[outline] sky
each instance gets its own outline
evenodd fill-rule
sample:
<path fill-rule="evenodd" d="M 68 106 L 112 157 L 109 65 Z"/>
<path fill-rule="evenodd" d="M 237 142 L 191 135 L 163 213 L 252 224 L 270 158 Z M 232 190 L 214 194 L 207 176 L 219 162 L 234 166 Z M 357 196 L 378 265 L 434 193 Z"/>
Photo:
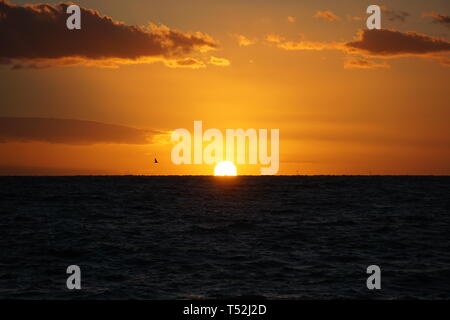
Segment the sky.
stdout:
<path fill-rule="evenodd" d="M 34 1 L 0 1 L 0 175 L 142 174 L 147 175 L 208 175 L 213 173 L 214 165 L 175 165 L 171 160 L 170 133 L 179 128 L 193 129 L 193 121 L 201 120 L 205 129 L 280 129 L 280 166 L 278 175 L 399 174 L 450 175 L 450 105 L 449 101 L 450 57 L 450 2 L 446 0 L 399 0 L 372 2 L 356 0 L 329 1 L 253 0 L 240 1 L 172 0 L 91 0 L 74 2 L 81 7 L 81 30 L 67 30 L 67 3 Z M 371 3 L 382 7 L 382 30 L 368 30 L 366 9 Z M 238 165 L 238 174 L 259 174 L 261 165 Z"/>

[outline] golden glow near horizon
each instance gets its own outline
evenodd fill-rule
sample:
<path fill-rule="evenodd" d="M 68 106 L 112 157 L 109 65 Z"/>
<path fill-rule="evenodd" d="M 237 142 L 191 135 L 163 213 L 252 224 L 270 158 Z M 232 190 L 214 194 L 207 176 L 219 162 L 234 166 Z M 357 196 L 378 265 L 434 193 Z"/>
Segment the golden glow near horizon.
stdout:
<path fill-rule="evenodd" d="M 217 176 L 237 176 L 237 170 L 235 165 L 230 161 L 222 161 L 217 164 L 214 170 L 214 175 Z"/>

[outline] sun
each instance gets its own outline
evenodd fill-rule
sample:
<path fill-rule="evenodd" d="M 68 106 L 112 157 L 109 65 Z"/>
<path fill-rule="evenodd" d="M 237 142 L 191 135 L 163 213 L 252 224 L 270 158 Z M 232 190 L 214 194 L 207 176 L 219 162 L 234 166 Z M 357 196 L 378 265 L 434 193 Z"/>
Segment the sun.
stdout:
<path fill-rule="evenodd" d="M 222 161 L 217 164 L 214 170 L 214 175 L 217 176 L 237 176 L 237 171 L 236 167 L 232 162 L 228 161 Z"/>

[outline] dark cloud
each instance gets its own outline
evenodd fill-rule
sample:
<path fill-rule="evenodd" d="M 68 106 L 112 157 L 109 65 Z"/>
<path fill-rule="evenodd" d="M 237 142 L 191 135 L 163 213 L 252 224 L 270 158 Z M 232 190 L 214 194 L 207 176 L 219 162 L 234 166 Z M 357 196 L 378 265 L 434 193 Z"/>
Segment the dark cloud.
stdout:
<path fill-rule="evenodd" d="M 108 124 L 90 121 L 67 119 L 31 118 L 22 118 L 0 117 L 0 143 L 13 142 L 30 142 L 34 141 L 78 145 L 103 144 L 148 144 L 152 142 L 152 137 L 160 132 L 148 130 L 143 130 L 125 126 Z"/>
<path fill-rule="evenodd" d="M 66 21 L 69 15 L 65 12 L 70 3 L 48 4 L 37 4 L 20 6 L 4 1 L 0 1 L 0 61 L 23 61 L 25 66 L 30 63 L 51 61 L 56 64 L 61 61 L 68 65 L 67 60 L 77 64 L 82 63 L 93 64 L 97 62 L 101 65 L 111 63 L 113 64 L 179 60 L 181 58 L 188 58 L 189 54 L 199 53 L 218 48 L 218 42 L 204 33 L 188 33 L 171 29 L 165 26 L 158 26 L 151 24 L 147 27 L 131 26 L 117 21 L 94 10 L 81 7 L 81 30 L 67 30 Z"/>
<path fill-rule="evenodd" d="M 450 27 L 450 16 L 447 16 L 433 12 L 431 13 L 425 13 L 421 15 L 424 17 L 430 17 L 432 18 L 434 22 L 439 23 L 448 27 Z"/>
<path fill-rule="evenodd" d="M 365 30 L 361 31 L 357 40 L 351 42 L 345 43 L 344 48 L 351 53 L 357 53 L 365 55 L 387 57 L 407 55 L 420 55 L 424 56 L 428 55 L 445 53 L 450 51 L 450 42 L 442 39 L 432 37 L 422 34 L 414 32 L 408 32 L 404 33 L 399 31 L 385 29 Z"/>

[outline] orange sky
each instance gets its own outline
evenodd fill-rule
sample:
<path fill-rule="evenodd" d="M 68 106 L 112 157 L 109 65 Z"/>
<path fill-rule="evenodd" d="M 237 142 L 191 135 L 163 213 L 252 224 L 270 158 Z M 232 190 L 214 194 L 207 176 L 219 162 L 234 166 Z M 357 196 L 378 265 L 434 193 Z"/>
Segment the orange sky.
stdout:
<path fill-rule="evenodd" d="M 365 29 L 366 9 L 370 3 L 363 1 L 229 1 L 221 3 L 206 1 L 77 1 L 80 6 L 96 10 L 128 26 L 144 26 L 151 22 L 159 26 L 147 33 L 157 41 L 172 41 L 170 47 L 150 46 L 133 39 L 121 38 L 123 45 L 116 45 L 117 35 L 105 40 L 105 47 L 118 48 L 106 53 L 99 48 L 101 41 L 89 34 L 95 26 L 86 24 L 82 39 L 66 37 L 64 28 L 47 36 L 44 29 L 37 27 L 42 41 L 30 45 L 25 57 L 13 40 L 0 40 L 0 49 L 9 48 L 0 56 L 1 98 L 0 117 L 62 119 L 75 119 L 127 127 L 133 135 L 145 130 L 162 134 L 181 128 L 193 130 L 193 120 L 202 120 L 205 128 L 280 129 L 280 174 L 450 174 L 450 107 L 449 100 L 450 52 L 449 1 L 383 1 L 382 30 L 378 33 L 358 33 Z M 79 141 L 63 136 L 54 139 L 23 127 L 19 120 L 17 130 L 0 128 L 0 174 L 212 174 L 214 167 L 203 165 L 173 165 L 170 158 L 172 145 L 158 135 L 145 143 L 131 139 L 124 142 L 116 138 L 100 139 L 96 130 L 88 141 Z M 237 167 L 240 174 L 259 174 L 260 165 L 242 165 Z M 79 41 L 85 58 L 78 51 L 69 54 L 63 41 Z M 20 29 L 19 21 L 12 21 L 0 33 Z M 12 1 L 15 6 L 41 1 Z M 335 18 L 329 19 L 318 11 L 332 13 Z M 177 43 L 173 32 L 184 41 Z M 50 51 L 45 39 L 52 39 Z M 160 160 L 158 165 L 153 164 L 154 156 Z M 181 53 L 177 46 L 186 46 Z"/>

